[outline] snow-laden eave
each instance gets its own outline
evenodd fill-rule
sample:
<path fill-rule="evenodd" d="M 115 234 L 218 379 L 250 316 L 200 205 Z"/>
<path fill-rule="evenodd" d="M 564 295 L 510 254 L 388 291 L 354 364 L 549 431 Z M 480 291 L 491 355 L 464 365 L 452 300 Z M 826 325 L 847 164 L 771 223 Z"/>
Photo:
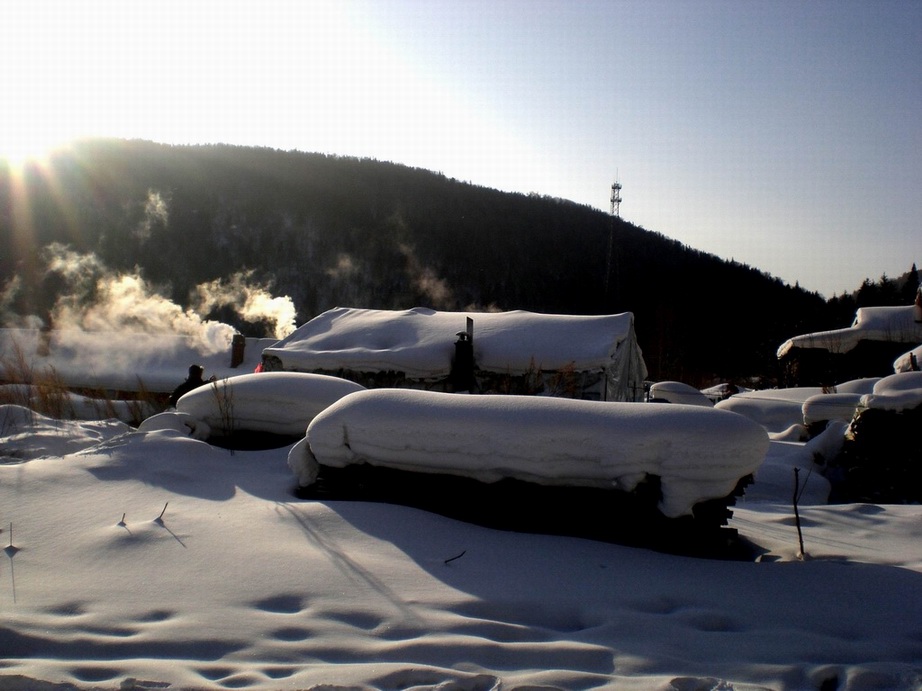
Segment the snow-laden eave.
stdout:
<path fill-rule="evenodd" d="M 796 336 L 784 342 L 777 351 L 777 357 L 781 359 L 790 354 L 793 349 L 817 349 L 836 354 L 843 354 L 852 350 L 862 341 L 915 344 L 922 343 L 922 323 L 915 321 L 915 311 L 913 306 L 862 307 L 857 310 L 855 321 L 851 327 Z"/>

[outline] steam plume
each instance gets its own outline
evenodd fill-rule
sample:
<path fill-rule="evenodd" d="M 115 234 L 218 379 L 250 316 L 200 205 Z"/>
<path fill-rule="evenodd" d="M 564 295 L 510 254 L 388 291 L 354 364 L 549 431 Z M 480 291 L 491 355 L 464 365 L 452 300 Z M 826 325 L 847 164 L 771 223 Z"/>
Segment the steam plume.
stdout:
<path fill-rule="evenodd" d="M 54 328 L 87 332 L 160 334 L 186 336 L 203 355 L 220 352 L 228 349 L 235 331 L 230 325 L 202 317 L 216 307 L 232 307 L 244 320 L 252 322 L 268 322 L 279 339 L 294 330 L 295 308 L 289 297 L 273 297 L 265 286 L 248 284 L 252 272 L 236 274 L 226 281 L 220 279 L 198 286 L 193 297 L 193 307 L 185 309 L 164 296 L 161 291 L 142 277 L 137 269 L 133 272 L 117 272 L 110 270 L 96 254 L 76 252 L 58 243 L 46 247 L 43 254 L 48 273 L 56 275 L 64 286 L 50 314 Z M 4 309 L 18 285 L 14 278 L 0 294 L 0 310 Z"/>
<path fill-rule="evenodd" d="M 412 277 L 415 287 L 430 300 L 433 309 L 452 309 L 455 299 L 453 293 L 447 282 L 441 278 L 430 268 L 423 265 L 416 256 L 414 249 L 409 244 L 401 243 L 399 249 L 406 259 L 408 273 Z"/>
<path fill-rule="evenodd" d="M 165 226 L 168 224 L 169 214 L 167 204 L 158 190 L 148 190 L 148 195 L 144 205 L 144 216 L 133 232 L 134 236 L 142 241 L 150 240 L 154 226 L 159 224 Z"/>
<path fill-rule="evenodd" d="M 274 336 L 280 339 L 291 333 L 295 327 L 296 310 L 290 297 L 273 297 L 266 287 L 252 284 L 252 270 L 235 274 L 228 279 L 220 279 L 197 286 L 194 300 L 197 311 L 206 314 L 219 307 L 230 306 L 245 320 L 251 322 L 266 321 L 272 325 Z"/>
<path fill-rule="evenodd" d="M 0 289 L 0 325 L 16 328 L 37 329 L 42 326 L 42 321 L 39 317 L 32 315 L 22 316 L 15 311 L 14 304 L 18 296 L 23 289 L 21 276 L 15 275 Z"/>
<path fill-rule="evenodd" d="M 52 311 L 52 319 L 54 328 L 113 334 L 128 332 L 179 335 L 189 337 L 196 348 L 207 354 L 223 351 L 229 346 L 235 330 L 228 325 L 203 319 L 193 311 L 184 309 L 159 293 L 137 273 L 115 273 L 108 269 L 96 255 L 78 253 L 56 243 L 47 247 L 45 253 L 49 271 L 56 273 L 66 282 L 68 293 L 59 297 Z"/>

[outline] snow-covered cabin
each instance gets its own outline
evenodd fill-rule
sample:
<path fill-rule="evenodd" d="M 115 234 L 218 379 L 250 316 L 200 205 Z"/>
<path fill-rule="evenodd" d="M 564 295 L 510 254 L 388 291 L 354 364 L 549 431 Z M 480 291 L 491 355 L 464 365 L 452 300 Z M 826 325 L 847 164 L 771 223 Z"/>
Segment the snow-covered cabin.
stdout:
<path fill-rule="evenodd" d="M 646 368 L 635 334 L 632 313 L 587 316 L 542 314 L 523 311 L 497 312 L 444 312 L 419 307 L 403 311 L 344 308 L 332 308 L 309 321 L 286 338 L 263 350 L 263 369 L 311 372 L 346 377 L 369 388 L 392 387 L 447 391 L 469 390 L 474 392 L 538 394 L 598 400 L 641 401 Z M 467 379 L 462 371 L 465 351 L 473 354 L 473 367 Z M 469 382 L 470 386 L 459 385 L 459 380 Z"/>
<path fill-rule="evenodd" d="M 776 353 L 785 371 L 789 384 L 806 385 L 831 385 L 844 380 L 885 375 L 893 371 L 895 358 L 922 344 L 922 305 L 917 299 L 917 305 L 870 307 L 858 308 L 853 324 L 847 328 L 800 335 L 785 341 Z"/>

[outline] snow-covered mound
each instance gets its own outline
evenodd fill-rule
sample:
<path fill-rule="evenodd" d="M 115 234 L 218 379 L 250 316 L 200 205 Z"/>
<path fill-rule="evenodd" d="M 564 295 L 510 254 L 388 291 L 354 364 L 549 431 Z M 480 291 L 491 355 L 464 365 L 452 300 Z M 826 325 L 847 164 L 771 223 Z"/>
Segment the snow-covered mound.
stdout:
<path fill-rule="evenodd" d="M 897 373 L 882 379 L 875 384 L 873 392 L 862 397 L 861 402 L 862 407 L 898 411 L 912 409 L 922 405 L 922 372 L 914 372 Z"/>
<path fill-rule="evenodd" d="M 856 410 L 862 398 L 862 394 L 856 393 L 830 393 L 812 396 L 803 403 L 802 410 L 804 424 L 808 426 L 815 423 L 834 420 L 848 422 L 853 418 Z"/>
<path fill-rule="evenodd" d="M 823 394 L 822 387 L 800 387 L 783 389 L 757 390 L 738 394 L 716 404 L 715 409 L 730 411 L 746 416 L 761 425 L 770 433 L 782 433 L 794 426 L 803 424 L 803 403 L 811 397 Z"/>
<path fill-rule="evenodd" d="M 835 393 L 852 393 L 863 394 L 872 393 L 875 385 L 880 381 L 881 377 L 870 377 L 855 379 L 835 385 Z"/>
<path fill-rule="evenodd" d="M 705 395 L 708 399 L 715 403 L 721 400 L 728 398 L 733 395 L 750 391 L 750 388 L 742 387 L 732 383 L 724 382 L 701 390 L 701 393 Z"/>
<path fill-rule="evenodd" d="M 292 436 L 302 436 L 310 421 L 321 411 L 347 394 L 365 390 L 360 384 L 330 376 L 292 372 L 269 372 L 242 375 L 221 380 L 198 388 L 182 396 L 177 403 L 177 410 L 205 423 L 217 434 L 228 434 L 235 431 L 253 431 Z"/>
<path fill-rule="evenodd" d="M 740 415 L 697 406 L 592 402 L 579 400 L 496 395 L 470 396 L 408 390 L 379 389 L 350 394 L 318 415 L 308 427 L 306 440 L 292 449 L 288 461 L 303 487 L 316 480 L 320 465 L 336 467 L 365 463 L 412 471 L 453 474 L 490 482 L 508 477 L 542 484 L 616 488 L 631 492 L 648 474 L 661 477 L 661 512 L 669 518 L 689 514 L 696 502 L 729 496 L 740 479 L 753 472 L 764 459 L 770 441 L 764 429 Z"/>
<path fill-rule="evenodd" d="M 211 437 L 211 427 L 206 423 L 188 414 L 175 411 L 166 411 L 145 419 L 138 427 L 139 432 L 149 433 L 166 431 L 175 432 L 193 439 L 204 441 Z"/>
<path fill-rule="evenodd" d="M 830 391 L 821 387 L 796 387 L 747 391 L 733 396 L 716 404 L 717 409 L 733 411 L 753 419 L 774 435 L 788 433 L 794 428 L 799 428 L 823 420 L 838 420 L 848 422 L 854 414 L 863 394 L 871 393 L 880 378 L 864 378 L 843 382 Z"/>
<path fill-rule="evenodd" d="M 922 372 L 909 372 L 888 376 L 876 382 L 873 393 L 863 395 L 855 415 L 848 427 L 841 453 L 834 457 L 825 471 L 833 485 L 832 499 L 837 502 L 922 503 L 922 455 L 919 442 L 919 431 L 922 427 Z"/>
<path fill-rule="evenodd" d="M 0 405 L 0 436 L 2 440 L 0 447 L 0 465 L 17 463 L 35 458 L 58 456 L 74 453 L 131 430 L 126 423 L 113 419 L 98 421 L 74 421 L 49 418 L 23 406 L 11 404 Z"/>
<path fill-rule="evenodd" d="M 685 383 L 674 381 L 655 382 L 650 389 L 650 398 L 676 404 L 684 404 L 708 407 L 713 406 L 713 402 L 701 391 Z"/>

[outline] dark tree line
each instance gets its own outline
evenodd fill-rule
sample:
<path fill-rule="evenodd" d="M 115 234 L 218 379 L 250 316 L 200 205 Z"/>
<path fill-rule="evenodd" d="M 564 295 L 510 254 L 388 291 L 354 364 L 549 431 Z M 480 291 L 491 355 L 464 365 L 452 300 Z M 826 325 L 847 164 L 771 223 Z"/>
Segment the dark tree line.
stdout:
<path fill-rule="evenodd" d="M 141 141 L 89 140 L 57 155 L 46 168 L 32 167 L 21 181 L 0 168 L 0 289 L 5 289 L 7 312 L 46 315 L 64 287 L 59 278 L 45 272 L 42 249 L 55 241 L 81 253 L 92 253 L 114 271 L 139 270 L 178 304 L 187 306 L 194 286 L 246 270 L 250 279 L 294 300 L 300 323 L 335 305 L 401 309 L 421 305 L 442 309 L 519 309 L 555 313 L 585 314 L 630 311 L 653 379 L 680 379 L 700 386 L 716 379 L 777 376 L 776 348 L 791 335 L 847 325 L 856 307 L 871 299 L 904 302 L 906 287 L 888 279 L 863 285 L 854 295 L 826 300 L 741 263 L 725 261 L 591 208 L 556 198 L 498 192 L 427 171 L 379 161 L 223 145 L 167 146 Z"/>

